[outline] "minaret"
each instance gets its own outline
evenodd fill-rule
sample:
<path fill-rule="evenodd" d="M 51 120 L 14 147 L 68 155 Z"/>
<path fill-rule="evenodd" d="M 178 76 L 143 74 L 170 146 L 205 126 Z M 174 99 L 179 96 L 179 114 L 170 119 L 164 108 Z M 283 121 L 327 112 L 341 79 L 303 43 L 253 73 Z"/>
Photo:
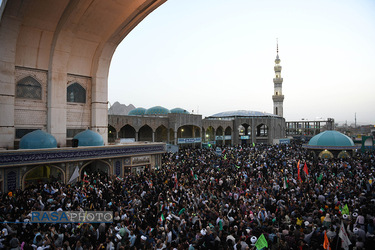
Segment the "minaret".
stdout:
<path fill-rule="evenodd" d="M 274 69 L 275 73 L 275 78 L 273 78 L 274 86 L 274 94 L 272 97 L 274 105 L 273 112 L 273 114 L 283 117 L 283 104 L 284 96 L 282 93 L 282 86 L 283 78 L 281 78 L 281 71 L 282 67 L 280 65 L 280 61 L 278 53 L 278 41 L 277 43 L 277 56 L 276 56 Z"/>

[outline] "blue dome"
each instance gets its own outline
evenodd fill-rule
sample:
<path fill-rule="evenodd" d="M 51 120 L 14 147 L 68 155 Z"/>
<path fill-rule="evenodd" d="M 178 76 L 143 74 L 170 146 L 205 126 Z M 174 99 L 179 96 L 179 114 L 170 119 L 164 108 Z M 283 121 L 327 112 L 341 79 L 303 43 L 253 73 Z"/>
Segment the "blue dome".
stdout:
<path fill-rule="evenodd" d="M 188 111 L 181 108 L 173 108 L 175 109 L 171 109 L 170 112 L 171 113 L 187 114 L 190 114 Z"/>
<path fill-rule="evenodd" d="M 310 146 L 332 146 L 337 147 L 350 146 L 354 146 L 354 143 L 351 138 L 337 131 L 329 130 L 327 130 L 311 138 L 308 144 Z"/>
<path fill-rule="evenodd" d="M 144 115 L 146 111 L 146 109 L 141 107 L 137 108 L 136 108 L 132 110 L 127 114 L 133 116 L 140 115 Z"/>
<path fill-rule="evenodd" d="M 73 138 L 78 140 L 78 146 L 102 146 L 105 144 L 101 135 L 91 130 L 86 130 L 84 131 L 79 133 Z"/>
<path fill-rule="evenodd" d="M 209 117 L 215 117 L 219 118 L 228 117 L 267 117 L 271 116 L 273 117 L 277 117 L 277 116 L 272 114 L 263 112 L 247 110 L 239 110 L 235 111 L 228 111 L 215 114 Z"/>
<path fill-rule="evenodd" d="M 145 115 L 166 115 L 171 112 L 167 109 L 163 107 L 159 106 L 154 106 L 156 107 L 149 108 L 145 113 Z"/>
<path fill-rule="evenodd" d="M 29 133 L 23 136 L 20 141 L 19 148 L 22 149 L 32 149 L 53 148 L 57 148 L 57 142 L 54 136 L 41 130 L 36 130 L 34 131 Z"/>

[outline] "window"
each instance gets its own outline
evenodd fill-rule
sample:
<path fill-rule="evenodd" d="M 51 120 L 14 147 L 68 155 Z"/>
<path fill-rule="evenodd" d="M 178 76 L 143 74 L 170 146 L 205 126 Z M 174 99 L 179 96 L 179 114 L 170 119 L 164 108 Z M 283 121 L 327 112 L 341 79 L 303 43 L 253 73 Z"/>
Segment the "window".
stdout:
<path fill-rule="evenodd" d="M 256 136 L 259 137 L 267 137 L 268 135 L 268 127 L 264 124 L 260 124 L 262 125 L 257 126 L 257 132 Z"/>
<path fill-rule="evenodd" d="M 40 100 L 42 99 L 42 88 L 40 83 L 32 77 L 29 76 L 24 78 L 19 81 L 18 82 L 16 86 L 16 97 L 19 98 L 35 99 Z"/>
<path fill-rule="evenodd" d="M 85 129 L 67 129 L 67 138 L 72 138 L 79 133 L 85 131 Z"/>
<path fill-rule="evenodd" d="M 15 137 L 16 139 L 20 139 L 25 135 L 36 130 L 39 130 L 37 129 L 16 129 Z"/>
<path fill-rule="evenodd" d="M 86 90 L 78 83 L 73 83 L 67 87 L 67 102 L 84 103 L 86 103 Z"/>

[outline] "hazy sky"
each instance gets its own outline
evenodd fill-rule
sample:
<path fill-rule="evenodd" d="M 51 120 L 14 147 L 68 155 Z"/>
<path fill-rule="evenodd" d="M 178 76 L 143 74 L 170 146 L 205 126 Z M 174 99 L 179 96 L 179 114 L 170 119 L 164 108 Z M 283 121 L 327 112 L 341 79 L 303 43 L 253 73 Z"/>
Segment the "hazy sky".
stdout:
<path fill-rule="evenodd" d="M 335 121 L 352 123 L 356 112 L 358 123 L 368 123 L 375 124 L 375 69 L 373 65 L 375 58 L 375 0 L 279 0 L 275 1 L 271 0 L 169 0 L 143 20 L 119 45 L 113 57 L 109 75 L 109 87 L 108 98 L 110 103 L 118 102 L 148 108 L 159 105 L 170 109 L 178 107 L 207 116 L 224 111 L 239 110 L 251 110 L 273 113 L 273 96 L 274 61 L 276 57 L 276 37 L 279 41 L 279 53 L 282 68 L 284 103 L 284 116 L 287 120 L 314 119 L 318 117 L 328 118 L 333 117 Z"/>

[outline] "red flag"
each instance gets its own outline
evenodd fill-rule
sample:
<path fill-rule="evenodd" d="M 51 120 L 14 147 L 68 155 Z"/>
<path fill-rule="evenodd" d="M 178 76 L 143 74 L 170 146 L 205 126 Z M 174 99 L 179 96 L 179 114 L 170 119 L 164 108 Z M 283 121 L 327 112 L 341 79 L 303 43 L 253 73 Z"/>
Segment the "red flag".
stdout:
<path fill-rule="evenodd" d="M 304 167 L 304 171 L 306 174 L 307 176 L 308 174 L 308 168 L 306 163 L 305 161 Z"/>
<path fill-rule="evenodd" d="M 300 160 L 299 160 L 297 165 L 298 171 L 298 180 L 302 182 L 302 179 L 300 175 Z"/>

